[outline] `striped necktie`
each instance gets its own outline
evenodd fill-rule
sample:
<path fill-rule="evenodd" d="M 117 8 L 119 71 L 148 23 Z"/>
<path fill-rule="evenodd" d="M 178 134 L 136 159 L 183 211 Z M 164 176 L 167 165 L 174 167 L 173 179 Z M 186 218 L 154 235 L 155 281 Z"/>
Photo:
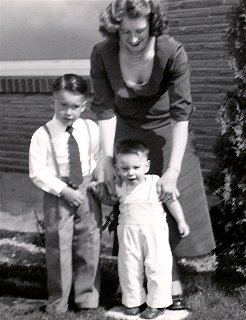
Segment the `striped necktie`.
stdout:
<path fill-rule="evenodd" d="M 73 127 L 69 125 L 66 129 L 66 130 L 69 134 L 68 144 L 69 162 L 69 183 L 74 189 L 78 189 L 79 185 L 82 183 L 83 179 L 82 174 L 82 170 L 80 158 L 80 154 L 78 144 L 72 133 L 73 133 Z"/>

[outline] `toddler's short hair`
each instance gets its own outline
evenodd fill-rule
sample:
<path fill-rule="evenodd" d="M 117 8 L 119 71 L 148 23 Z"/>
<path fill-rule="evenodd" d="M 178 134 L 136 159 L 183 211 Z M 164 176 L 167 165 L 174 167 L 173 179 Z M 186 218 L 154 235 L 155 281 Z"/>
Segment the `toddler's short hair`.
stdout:
<path fill-rule="evenodd" d="M 85 81 L 82 77 L 75 74 L 65 74 L 57 78 L 53 84 L 53 93 L 56 93 L 62 90 L 65 90 L 75 94 L 81 94 L 83 95 L 87 90 L 87 85 Z"/>
<path fill-rule="evenodd" d="M 140 152 L 146 155 L 147 159 L 149 154 L 149 149 L 143 141 L 135 139 L 122 139 L 117 142 L 115 149 L 115 154 L 116 158 L 119 154 L 139 154 Z"/>

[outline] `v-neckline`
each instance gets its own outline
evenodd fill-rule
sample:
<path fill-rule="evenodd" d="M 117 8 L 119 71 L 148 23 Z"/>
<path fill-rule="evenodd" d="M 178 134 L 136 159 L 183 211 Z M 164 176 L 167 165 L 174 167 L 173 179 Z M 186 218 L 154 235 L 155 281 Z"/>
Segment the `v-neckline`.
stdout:
<path fill-rule="evenodd" d="M 115 67 L 115 71 L 118 75 L 118 79 L 117 92 L 121 95 L 122 90 L 127 92 L 128 97 L 148 96 L 153 95 L 159 92 L 159 85 L 163 76 L 162 72 L 159 72 L 160 68 L 160 59 L 158 55 L 158 38 L 156 38 L 155 41 L 155 46 L 154 50 L 155 50 L 153 65 L 150 77 L 148 81 L 142 85 L 135 88 L 128 87 L 124 80 L 121 70 L 119 53 L 120 51 L 119 45 L 118 41 L 116 44 Z M 124 93 L 123 96 L 125 95 Z"/>
<path fill-rule="evenodd" d="M 154 50 L 154 55 L 153 60 L 154 58 L 152 69 L 151 71 L 149 80 L 141 85 L 142 84 L 135 84 L 138 85 L 136 86 L 141 88 L 140 90 L 147 87 L 151 84 L 156 66 L 158 64 L 156 63 L 157 57 L 156 53 L 157 49 L 157 39 L 155 39 Z M 125 81 L 122 73 L 120 61 L 120 49 L 118 41 L 117 43 L 117 65 L 119 73 L 120 78 L 125 87 L 129 90 L 131 90 L 134 92 L 138 91 L 139 90 L 134 90 L 134 87 L 129 87 Z"/>

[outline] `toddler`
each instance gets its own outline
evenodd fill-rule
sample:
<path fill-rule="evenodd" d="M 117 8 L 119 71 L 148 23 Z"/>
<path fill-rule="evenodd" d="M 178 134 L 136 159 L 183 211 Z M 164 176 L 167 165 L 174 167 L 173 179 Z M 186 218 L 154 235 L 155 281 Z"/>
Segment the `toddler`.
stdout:
<path fill-rule="evenodd" d="M 168 226 L 166 220 L 166 215 L 156 189 L 156 184 L 159 179 L 158 175 L 148 175 L 150 164 L 148 157 L 149 150 L 141 140 L 121 140 L 116 146 L 115 157 L 117 174 L 122 179 L 122 186 L 116 185 L 117 197 L 119 201 L 119 223 L 117 230 L 119 246 L 118 263 L 119 279 L 122 292 L 122 302 L 125 307 L 126 305 L 125 314 L 134 316 L 140 314 L 140 318 L 147 319 L 153 319 L 164 313 L 166 307 L 172 304 L 171 286 L 172 282 L 172 255 L 169 242 Z M 188 236 L 189 232 L 189 227 L 186 222 L 181 206 L 178 200 L 173 200 L 171 196 L 165 204 L 177 222 L 179 231 L 183 237 Z M 100 194 L 100 190 L 99 185 L 93 185 L 94 192 Z M 144 281 L 146 277 L 147 283 L 147 288 L 145 288 Z M 101 198 L 108 198 L 103 196 L 101 191 Z"/>

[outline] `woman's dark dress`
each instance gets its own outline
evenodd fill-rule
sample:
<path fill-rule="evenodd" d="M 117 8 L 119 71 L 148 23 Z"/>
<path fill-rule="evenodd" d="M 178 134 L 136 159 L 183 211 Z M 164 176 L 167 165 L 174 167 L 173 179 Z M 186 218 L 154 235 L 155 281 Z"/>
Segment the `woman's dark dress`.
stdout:
<path fill-rule="evenodd" d="M 144 140 L 150 149 L 151 168 L 150 173 L 161 176 L 168 166 L 171 146 L 171 130 L 170 125 L 171 119 L 178 121 L 188 120 L 194 109 L 191 102 L 188 59 L 183 46 L 167 35 L 156 38 L 156 52 L 151 76 L 148 82 L 135 90 L 127 87 L 123 80 L 120 68 L 118 43 L 114 41 L 103 41 L 94 47 L 91 56 L 91 79 L 95 94 L 92 101 L 92 108 L 97 114 L 100 120 L 109 119 L 115 115 L 117 116 L 117 124 L 115 141 L 122 138 L 134 138 Z M 170 231 L 170 242 L 174 253 L 178 256 L 194 256 L 206 254 L 215 248 L 214 240 L 209 215 L 199 161 L 196 154 L 192 131 L 189 129 L 189 137 L 181 168 L 181 172 L 178 181 L 179 199 L 182 205 L 186 219 L 192 231 L 189 236 L 181 240 L 178 234 L 177 227 L 172 217 L 168 216 L 168 220 Z"/>

